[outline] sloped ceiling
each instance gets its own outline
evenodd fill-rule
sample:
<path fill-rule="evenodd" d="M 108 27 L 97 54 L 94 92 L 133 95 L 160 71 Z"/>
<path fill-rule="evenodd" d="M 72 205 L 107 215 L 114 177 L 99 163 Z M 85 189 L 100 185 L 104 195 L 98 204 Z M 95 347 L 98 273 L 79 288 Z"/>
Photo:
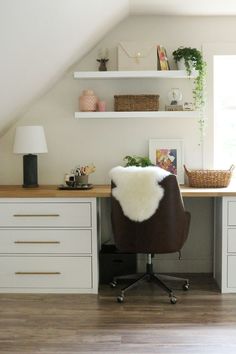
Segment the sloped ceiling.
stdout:
<path fill-rule="evenodd" d="M 0 134 L 4 133 L 8 127 L 28 106 L 32 102 L 55 83 L 73 63 L 77 61 L 101 39 L 109 30 L 129 14 L 129 0 L 0 0 L 0 43 L 1 47 L 0 64 Z"/>
<path fill-rule="evenodd" d="M 32 102 L 50 88 L 65 72 L 71 65 L 77 61 L 97 43 L 104 35 L 129 14 L 202 15 L 236 15 L 236 0 L 230 0 L 105 0 L 0 0 L 0 41 L 1 49 L 0 72 L 0 134 L 2 135 L 7 129 L 27 108 Z"/>

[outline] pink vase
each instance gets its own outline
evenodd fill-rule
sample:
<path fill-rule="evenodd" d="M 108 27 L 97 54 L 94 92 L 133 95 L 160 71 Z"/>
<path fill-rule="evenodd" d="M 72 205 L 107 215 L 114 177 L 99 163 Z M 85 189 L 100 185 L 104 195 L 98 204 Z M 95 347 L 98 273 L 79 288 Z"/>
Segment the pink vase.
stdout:
<path fill-rule="evenodd" d="M 91 111 L 96 111 L 97 107 L 98 98 L 97 97 L 92 90 L 84 90 L 82 95 L 79 98 L 79 107 L 80 111 L 88 112 Z"/>
<path fill-rule="evenodd" d="M 101 112 L 105 112 L 106 110 L 106 102 L 104 101 L 98 101 L 97 107 L 98 105 L 98 111 Z"/>

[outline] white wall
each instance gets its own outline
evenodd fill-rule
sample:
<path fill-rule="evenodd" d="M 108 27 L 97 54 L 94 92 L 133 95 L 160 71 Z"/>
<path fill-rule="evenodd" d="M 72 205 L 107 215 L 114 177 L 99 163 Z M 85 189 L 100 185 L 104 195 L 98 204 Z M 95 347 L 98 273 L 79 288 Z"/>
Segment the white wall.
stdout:
<path fill-rule="evenodd" d="M 196 119 L 179 119 L 95 120 L 77 120 L 73 119 L 74 111 L 78 110 L 78 97 L 84 88 L 94 88 L 99 97 L 110 100 L 113 94 L 123 92 L 144 92 L 156 90 L 161 96 L 161 102 L 163 106 L 169 88 L 173 87 L 173 82 L 162 81 L 126 82 L 119 81 L 107 82 L 79 82 L 73 79 L 73 70 L 90 70 L 97 69 L 96 61 L 97 51 L 100 47 L 110 47 L 111 57 L 109 64 L 110 69 L 116 68 L 116 47 L 120 40 L 147 40 L 162 44 L 166 47 L 172 68 L 171 52 L 180 45 L 198 47 L 209 42 L 217 42 L 232 41 L 236 34 L 236 24 L 235 17 L 157 17 L 131 17 L 124 21 L 111 32 L 82 60 L 71 68 L 60 82 L 49 92 L 35 103 L 17 123 L 17 125 L 34 124 L 42 124 L 45 128 L 48 144 L 49 153 L 39 157 L 39 183 L 44 184 L 55 184 L 62 183 L 64 174 L 77 164 L 94 162 L 98 170 L 91 177 L 90 182 L 95 183 L 109 183 L 108 170 L 115 165 L 122 164 L 123 157 L 128 154 L 148 154 L 148 138 L 183 138 L 185 143 L 185 161 L 188 167 L 201 167 L 201 150 L 199 146 L 199 133 Z M 187 201 L 189 208 L 194 212 L 194 223 L 204 225 L 202 230 L 192 228 L 191 235 L 187 244 L 185 258 L 190 259 L 194 255 L 197 265 L 191 270 L 211 271 L 211 258 L 212 248 L 211 244 L 212 236 L 212 200 Z M 15 126 L 0 140 L 0 155 L 1 167 L 0 184 L 22 184 L 22 158 L 11 153 Z M 212 161 L 212 153 L 210 149 L 204 151 L 205 161 L 210 165 Z M 212 140 L 212 123 L 209 115 L 209 126 L 207 139 L 209 146 Z M 184 83 L 174 82 L 174 88 L 184 84 L 183 89 L 187 99 L 189 94 L 186 86 L 191 83 Z M 204 210 L 203 214 L 195 215 L 196 205 L 200 211 Z M 196 251 L 196 239 L 200 248 Z M 109 226 L 105 225 L 104 228 L 109 231 Z"/>
<path fill-rule="evenodd" d="M 80 58 L 90 49 L 114 26 L 129 13 L 129 0 L 102 0 L 98 1 L 92 0 L 39 0 L 0 0 L 0 40 L 1 46 L 0 87 L 1 97 L 0 120 L 0 135 L 8 127 L 17 116 L 37 98 L 51 88 L 65 72 L 67 68 Z"/>
<path fill-rule="evenodd" d="M 142 17 L 136 16 L 125 20 L 110 33 L 84 59 L 69 70 L 62 80 L 58 82 L 52 90 L 38 100 L 17 123 L 18 125 L 27 124 L 44 124 L 50 153 L 39 157 L 39 180 L 41 184 L 62 182 L 64 173 L 80 163 L 94 162 L 97 167 L 97 171 L 91 178 L 91 182 L 102 183 L 108 183 L 108 171 L 112 166 L 122 163 L 122 158 L 127 154 L 148 154 L 148 138 L 183 138 L 185 143 L 185 162 L 190 167 L 199 167 L 201 163 L 201 153 L 199 145 L 199 133 L 196 119 L 156 119 L 118 120 L 74 120 L 74 111 L 78 110 L 78 97 L 84 88 L 93 88 L 100 97 L 108 100 L 112 98 L 113 94 L 122 92 L 146 92 L 155 91 L 161 94 L 160 100 L 162 105 L 167 101 L 166 96 L 169 89 L 175 85 L 182 87 L 187 97 L 187 85 L 191 88 L 190 82 L 162 80 L 138 81 L 132 82 L 122 81 L 84 82 L 80 84 L 77 80 L 73 80 L 73 71 L 80 69 L 84 70 L 97 69 L 96 58 L 98 48 L 104 46 L 110 48 L 111 56 L 109 64 L 110 69 L 116 68 L 116 47 L 120 40 L 152 40 L 166 46 L 171 65 L 174 66 L 171 54 L 174 49 L 181 45 L 194 46 L 199 47 L 203 44 L 209 42 L 231 40 L 236 33 L 236 22 L 234 17 L 152 17 Z M 0 141 L 0 160 L 2 166 L 0 180 L 1 184 L 13 183 L 20 184 L 22 168 L 21 157 L 12 155 L 12 145 L 14 126 Z M 205 159 L 211 163 L 212 157 L 205 150 Z M 211 144 L 211 130 L 206 137 Z M 209 117 L 209 127 L 211 127 L 211 117 Z"/>

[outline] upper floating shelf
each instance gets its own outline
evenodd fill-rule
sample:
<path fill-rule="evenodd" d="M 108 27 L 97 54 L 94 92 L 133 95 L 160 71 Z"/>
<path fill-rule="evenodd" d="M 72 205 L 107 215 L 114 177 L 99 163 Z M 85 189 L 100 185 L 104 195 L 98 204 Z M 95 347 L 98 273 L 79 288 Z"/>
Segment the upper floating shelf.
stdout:
<path fill-rule="evenodd" d="M 168 70 L 164 71 L 95 71 L 84 71 L 74 72 L 74 78 L 77 79 L 112 79 L 141 78 L 154 78 L 152 79 L 158 78 L 177 79 L 181 79 L 196 78 L 198 74 L 198 71 L 192 71 L 192 73 L 189 77 L 185 70 Z"/>

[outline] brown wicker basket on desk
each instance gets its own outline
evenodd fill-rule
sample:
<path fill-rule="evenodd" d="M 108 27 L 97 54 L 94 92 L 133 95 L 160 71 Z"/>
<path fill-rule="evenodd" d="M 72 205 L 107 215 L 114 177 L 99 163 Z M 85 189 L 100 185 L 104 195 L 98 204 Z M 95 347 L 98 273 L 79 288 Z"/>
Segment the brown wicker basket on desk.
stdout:
<path fill-rule="evenodd" d="M 114 98 L 114 110 L 117 111 L 158 111 L 159 109 L 159 95 L 115 95 Z"/>
<path fill-rule="evenodd" d="M 226 187 L 228 186 L 235 166 L 233 165 L 228 169 L 230 170 L 193 170 L 189 171 L 184 164 L 184 168 L 189 181 L 189 185 L 192 187 L 203 188 L 217 188 Z"/>

